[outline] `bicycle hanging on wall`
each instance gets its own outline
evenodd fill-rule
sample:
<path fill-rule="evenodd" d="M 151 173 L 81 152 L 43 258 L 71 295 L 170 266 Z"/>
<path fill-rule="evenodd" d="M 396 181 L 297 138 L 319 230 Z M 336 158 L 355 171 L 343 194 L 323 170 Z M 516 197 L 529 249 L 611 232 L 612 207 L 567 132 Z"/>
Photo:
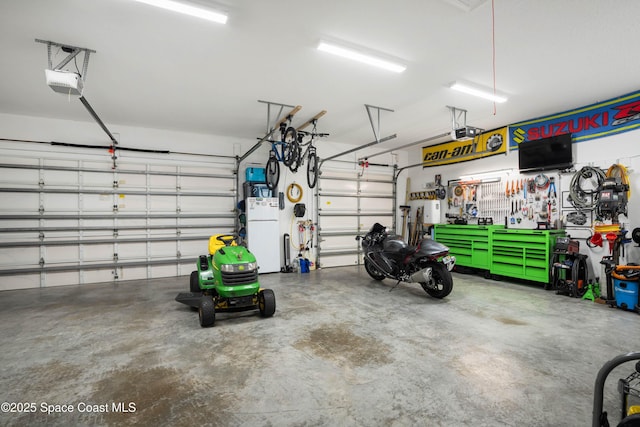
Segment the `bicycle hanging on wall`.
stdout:
<path fill-rule="evenodd" d="M 313 128 L 311 132 L 299 130 L 297 134 L 297 140 L 292 144 L 293 146 L 292 152 L 294 153 L 294 157 L 289 167 L 292 172 L 296 172 L 300 166 L 304 165 L 306 158 L 307 166 L 307 182 L 310 189 L 314 188 L 317 182 L 319 172 L 318 163 L 318 159 L 314 142 L 315 138 L 326 137 L 330 135 L 327 133 L 318 133 L 316 129 L 317 119 L 312 120 Z M 308 141 L 304 142 L 305 137 L 309 137 Z"/>
<path fill-rule="evenodd" d="M 280 176 L 280 161 L 294 173 L 304 164 L 305 156 L 307 160 L 307 182 L 310 188 L 314 188 L 317 182 L 319 172 L 318 159 L 313 141 L 317 137 L 321 137 L 328 136 L 328 134 L 321 134 L 316 131 L 317 120 L 327 112 L 323 110 L 296 129 L 290 126 L 292 115 L 287 116 L 285 120 L 279 124 L 281 136 L 280 141 L 271 141 L 272 145 L 265 170 L 266 180 L 267 187 L 271 190 L 277 187 Z M 310 124 L 313 124 L 313 129 L 310 133 L 302 130 Z M 310 140 L 306 142 L 303 141 L 306 136 L 310 136 Z M 302 147 L 306 147 L 304 153 L 302 153 Z"/>
<path fill-rule="evenodd" d="M 294 144 L 297 138 L 297 134 L 296 129 L 290 126 L 292 115 L 289 115 L 284 122 L 279 124 L 281 136 L 280 141 L 271 141 L 271 148 L 265 170 L 267 187 L 271 190 L 277 187 L 280 176 L 280 168 L 279 163 L 283 162 L 288 168 L 292 163 L 296 154 Z"/>

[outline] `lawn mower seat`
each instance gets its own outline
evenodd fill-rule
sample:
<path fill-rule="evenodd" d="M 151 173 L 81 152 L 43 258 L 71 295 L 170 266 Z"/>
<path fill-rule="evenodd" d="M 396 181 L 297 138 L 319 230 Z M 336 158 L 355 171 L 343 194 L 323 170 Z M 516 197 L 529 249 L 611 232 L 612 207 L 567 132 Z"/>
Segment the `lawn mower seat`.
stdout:
<path fill-rule="evenodd" d="M 214 255 L 219 249 L 225 247 L 225 245 L 222 241 L 218 240 L 218 236 L 224 236 L 228 234 L 215 234 L 217 235 L 212 235 L 209 240 L 209 253 L 210 255 Z M 232 246 L 237 246 L 237 245 L 234 239 L 231 245 Z"/>

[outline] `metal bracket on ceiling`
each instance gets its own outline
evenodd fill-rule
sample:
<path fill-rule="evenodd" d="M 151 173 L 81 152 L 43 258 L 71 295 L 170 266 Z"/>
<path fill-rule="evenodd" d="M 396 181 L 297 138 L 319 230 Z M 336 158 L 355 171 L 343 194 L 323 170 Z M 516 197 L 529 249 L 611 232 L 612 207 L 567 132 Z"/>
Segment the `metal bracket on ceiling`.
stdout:
<path fill-rule="evenodd" d="M 261 103 L 267 104 L 267 123 L 265 136 L 263 137 L 243 155 L 238 158 L 238 165 L 260 147 L 262 143 L 271 138 L 271 137 L 284 121 L 289 120 L 302 108 L 300 105 L 295 106 L 291 105 L 272 102 L 269 101 L 257 100 Z M 278 113 L 275 117 L 273 124 L 272 123 L 272 114 L 271 110 L 272 106 L 279 107 Z M 284 117 L 282 112 L 285 107 L 292 108 Z"/>
<path fill-rule="evenodd" d="M 81 80 L 84 82 L 86 78 L 90 53 L 94 53 L 97 51 L 86 48 L 65 44 L 55 42 L 47 40 L 35 39 L 36 42 L 45 44 L 47 45 L 48 69 L 53 70 L 60 70 L 77 57 L 80 53 L 84 53 L 84 57 L 82 71 L 79 71 Z M 114 148 L 119 143 L 110 131 L 91 106 L 86 98 L 81 95 L 79 99 L 90 114 L 108 136 L 112 143 Z M 64 52 L 68 54 L 61 62 L 54 66 L 53 63 L 53 55 L 52 48 L 57 47 Z M 116 158 L 114 150 L 112 155 L 113 163 L 113 168 L 116 169 Z"/>
<path fill-rule="evenodd" d="M 450 136 L 452 132 L 446 132 L 431 137 L 410 143 L 397 147 L 370 155 L 361 157 L 357 160 L 361 160 L 377 156 L 401 149 L 408 148 L 415 145 L 422 144 L 446 137 Z M 447 106 L 451 114 L 452 126 L 452 130 L 454 130 L 466 127 L 466 116 L 467 110 L 462 109 L 450 106 Z M 473 150 L 475 153 L 475 144 Z M 404 170 L 406 168 L 402 168 L 400 171 Z M 421 163 L 416 165 L 423 165 Z"/>
<path fill-rule="evenodd" d="M 404 149 L 415 145 L 422 144 L 438 139 L 443 137 L 450 136 L 450 132 L 440 134 L 417 141 L 413 142 L 397 147 L 380 152 L 358 158 L 359 161 L 366 159 L 395 151 Z"/>
<path fill-rule="evenodd" d="M 452 123 L 452 130 L 460 129 L 461 128 L 466 127 L 466 116 L 467 110 L 461 109 L 451 106 L 446 106 L 450 110 Z"/>
<path fill-rule="evenodd" d="M 301 107 L 292 105 L 273 102 L 270 101 L 258 100 L 259 103 L 267 104 L 267 114 L 266 129 L 265 133 L 268 134 L 272 133 L 275 129 L 279 128 L 280 123 L 284 120 L 288 120 L 290 116 L 291 116 L 301 108 Z M 279 107 L 277 115 L 275 115 L 275 118 L 272 125 L 272 115 L 271 110 L 272 106 Z M 285 107 L 294 109 L 286 116 L 281 118 L 282 112 Z"/>
<path fill-rule="evenodd" d="M 80 74 L 81 79 L 85 82 L 87 72 L 90 54 L 97 51 L 86 48 L 39 39 L 35 39 L 36 42 L 45 44 L 47 45 L 48 63 L 48 69 L 53 70 L 60 70 L 77 57 L 80 53 L 84 53 L 83 64 Z M 54 66 L 53 65 L 53 55 L 52 47 L 57 47 L 64 52 L 68 54 L 61 62 Z"/>
<path fill-rule="evenodd" d="M 355 148 L 336 154 L 327 158 L 320 159 L 319 168 L 320 169 L 322 165 L 325 161 L 329 161 L 342 156 L 348 154 L 361 150 L 370 146 L 385 142 L 394 139 L 398 135 L 393 134 L 376 141 L 373 141 L 362 146 L 359 146 Z"/>
<path fill-rule="evenodd" d="M 320 160 L 319 167 L 320 170 L 324 162 L 343 156 L 368 147 L 374 145 L 396 138 L 396 134 L 391 135 L 384 138 L 380 139 L 380 112 L 385 111 L 394 112 L 394 110 L 367 104 L 364 104 L 371 124 L 375 139 L 374 141 L 355 148 L 334 155 Z M 375 121 L 372 112 L 373 109 L 377 112 Z"/>
<path fill-rule="evenodd" d="M 394 110 L 386 108 L 371 105 L 367 104 L 364 104 L 370 121 L 376 142 L 380 142 L 379 136 L 380 134 L 380 112 L 383 111 L 394 112 Z M 377 113 L 377 120 L 374 120 L 374 117 L 372 117 L 372 110 L 375 110 Z"/>

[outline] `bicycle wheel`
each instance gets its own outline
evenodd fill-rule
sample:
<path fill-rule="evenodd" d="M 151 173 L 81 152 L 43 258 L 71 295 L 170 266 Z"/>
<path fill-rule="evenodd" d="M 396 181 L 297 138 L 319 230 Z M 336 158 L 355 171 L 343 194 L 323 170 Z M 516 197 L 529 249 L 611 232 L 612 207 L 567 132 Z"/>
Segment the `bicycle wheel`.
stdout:
<path fill-rule="evenodd" d="M 265 171 L 266 177 L 266 184 L 268 189 L 272 190 L 276 188 L 278 184 L 280 175 L 280 170 L 279 163 L 273 152 L 271 151 L 269 159 L 266 165 Z"/>
<path fill-rule="evenodd" d="M 283 135 L 282 142 L 286 143 L 287 144 L 298 141 L 297 140 L 297 133 L 296 129 L 292 127 L 288 127 L 285 131 Z"/>
<path fill-rule="evenodd" d="M 311 149 L 308 154 L 307 171 L 307 181 L 310 189 L 314 188 L 317 182 L 319 170 L 318 172 L 318 159 L 315 150 Z"/>
<path fill-rule="evenodd" d="M 283 161 L 284 165 L 290 167 L 292 163 L 296 162 L 299 154 L 299 147 L 297 141 L 292 141 L 294 142 L 285 143 L 283 147 Z"/>
<path fill-rule="evenodd" d="M 301 164 L 302 158 L 301 148 L 296 142 L 295 153 L 295 154 L 289 166 L 289 168 L 292 173 L 296 173 Z"/>

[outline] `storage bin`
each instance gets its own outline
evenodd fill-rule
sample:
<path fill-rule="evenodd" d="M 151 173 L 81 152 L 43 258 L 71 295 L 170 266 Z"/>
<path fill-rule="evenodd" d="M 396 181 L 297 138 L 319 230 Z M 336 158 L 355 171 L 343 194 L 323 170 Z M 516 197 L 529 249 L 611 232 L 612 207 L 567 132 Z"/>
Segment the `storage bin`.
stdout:
<path fill-rule="evenodd" d="M 264 183 L 266 182 L 265 173 L 265 168 L 263 168 L 247 167 L 245 173 L 247 182 L 251 182 Z"/>

